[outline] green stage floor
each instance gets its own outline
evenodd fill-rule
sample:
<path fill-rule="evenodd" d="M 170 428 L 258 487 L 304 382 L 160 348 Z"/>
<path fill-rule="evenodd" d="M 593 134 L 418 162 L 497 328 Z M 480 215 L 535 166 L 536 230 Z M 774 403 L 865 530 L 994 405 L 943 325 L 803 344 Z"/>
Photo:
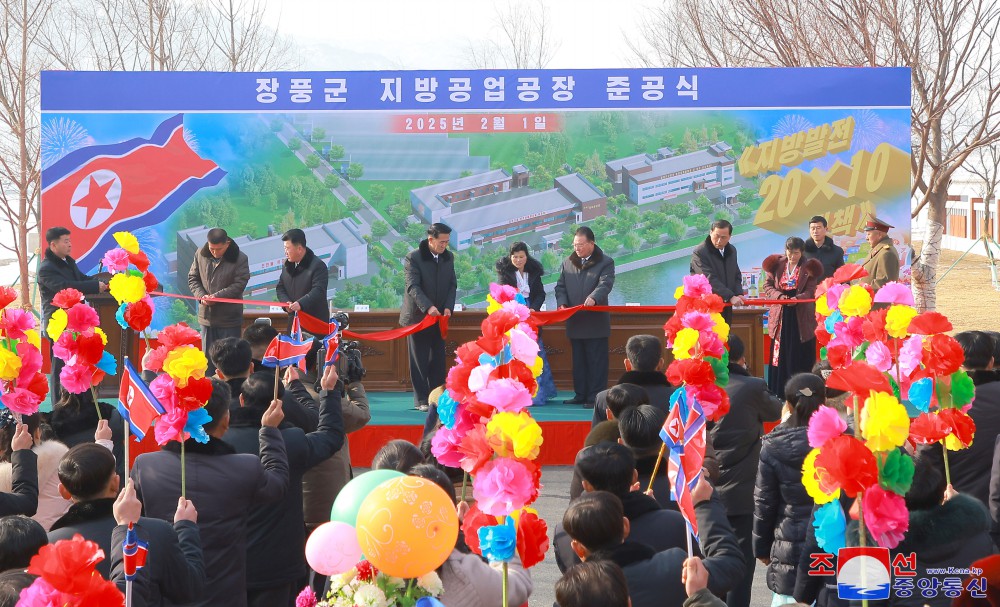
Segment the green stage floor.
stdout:
<path fill-rule="evenodd" d="M 413 410 L 413 392 L 369 392 L 368 395 L 372 414 L 371 425 L 423 425 L 426 413 Z M 591 421 L 594 410 L 577 405 L 563 405 L 562 400 L 572 398 L 573 392 L 561 392 L 546 405 L 530 407 L 530 413 L 536 421 Z"/>

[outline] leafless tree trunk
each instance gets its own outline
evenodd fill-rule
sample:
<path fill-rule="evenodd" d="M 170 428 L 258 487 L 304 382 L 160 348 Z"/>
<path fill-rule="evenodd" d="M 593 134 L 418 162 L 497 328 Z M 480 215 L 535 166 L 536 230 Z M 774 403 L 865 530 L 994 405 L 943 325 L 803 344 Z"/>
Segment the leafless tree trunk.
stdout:
<path fill-rule="evenodd" d="M 44 63 L 35 43 L 51 7 L 49 0 L 2 0 L 0 20 L 0 121 L 8 132 L 0 135 L 0 212 L 9 224 L 14 240 L 14 247 L 3 245 L 17 256 L 20 273 L 20 296 L 22 305 L 29 306 L 28 233 L 36 228 L 38 219 L 36 202 L 39 190 L 39 127 L 37 110 L 39 73 Z"/>
<path fill-rule="evenodd" d="M 920 258 L 913 264 L 913 289 L 919 309 L 935 308 L 935 284 L 949 183 L 954 173 L 975 149 L 995 143 L 1000 136 L 1000 71 L 997 64 L 1000 57 L 995 41 L 1000 23 L 1000 6 L 993 0 L 771 0 L 678 0 L 650 11 L 640 28 L 641 35 L 631 45 L 636 63 L 649 66 L 909 66 L 912 71 L 912 194 L 918 201 L 913 216 L 927 206 L 928 228 Z"/>
<path fill-rule="evenodd" d="M 265 25 L 266 6 L 259 0 L 209 0 L 201 8 L 204 24 L 214 50 L 212 61 L 214 68 L 229 71 L 253 71 L 281 69 L 289 67 L 294 61 L 292 43 L 277 32 Z"/>
<path fill-rule="evenodd" d="M 495 38 L 483 41 L 471 42 L 466 51 L 466 61 L 473 67 L 479 69 L 491 69 L 499 67 L 521 69 L 541 69 L 546 67 L 551 61 L 558 48 L 551 35 L 551 27 L 549 11 L 543 0 L 515 2 L 509 0 L 505 7 L 495 7 L 495 16 L 494 20 Z"/>
<path fill-rule="evenodd" d="M 963 167 L 979 180 L 979 192 L 984 204 L 984 214 L 983 219 L 987 229 L 992 225 L 991 210 L 996 198 L 998 189 L 1000 189 L 1000 146 L 996 144 L 978 148 Z M 999 235 L 993 233 L 994 239 Z M 984 229 L 983 234 L 987 233 Z"/>

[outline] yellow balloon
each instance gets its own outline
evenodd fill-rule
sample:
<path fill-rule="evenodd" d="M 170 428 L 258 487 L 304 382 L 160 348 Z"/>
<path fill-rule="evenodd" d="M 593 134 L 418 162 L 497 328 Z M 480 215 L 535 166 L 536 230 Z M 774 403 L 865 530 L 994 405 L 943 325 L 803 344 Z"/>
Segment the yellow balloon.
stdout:
<path fill-rule="evenodd" d="M 362 552 L 377 569 L 388 576 L 414 578 L 429 573 L 444 563 L 455 547 L 458 535 L 458 517 L 452 500 L 438 485 L 422 478 L 407 476 L 385 481 L 379 485 L 364 499 L 358 512 L 356 530 Z"/>

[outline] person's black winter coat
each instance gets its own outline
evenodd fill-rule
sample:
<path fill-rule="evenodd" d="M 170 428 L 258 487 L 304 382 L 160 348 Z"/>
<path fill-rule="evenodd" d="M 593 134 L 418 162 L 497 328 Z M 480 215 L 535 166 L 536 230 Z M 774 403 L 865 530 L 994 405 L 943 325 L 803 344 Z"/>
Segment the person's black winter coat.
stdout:
<path fill-rule="evenodd" d="M 186 603 L 200 599 L 205 589 L 205 572 L 199 531 L 196 522 L 180 521 L 172 524 L 158 519 L 141 517 L 135 527 L 140 540 L 147 542 L 149 549 L 146 564 L 140 575 L 147 578 L 143 585 L 149 589 L 144 604 L 152 606 Z M 117 524 L 113 512 L 114 498 L 102 498 L 73 504 L 64 516 L 55 522 L 48 535 L 50 543 L 64 539 L 71 539 L 77 532 L 86 539 L 97 543 L 105 553 L 105 559 L 98 563 L 96 569 L 105 579 L 111 579 L 114 552 L 121 552 L 126 528 Z"/>
<path fill-rule="evenodd" d="M 73 288 L 86 295 L 99 293 L 99 279 L 89 277 L 79 270 L 74 259 L 68 256 L 63 261 L 47 247 L 44 253 L 44 257 L 38 269 L 37 281 L 42 304 L 42 323 L 41 328 L 43 333 L 47 327 L 47 322 L 58 307 L 51 303 L 55 295 L 60 291 L 67 288 Z"/>
<path fill-rule="evenodd" d="M 823 265 L 823 275 L 820 280 L 832 276 L 836 269 L 844 265 L 844 253 L 843 249 L 835 244 L 832 238 L 826 236 L 823 245 L 818 247 L 810 236 L 805 239 L 805 245 L 803 255 L 804 259 L 817 259 Z"/>
<path fill-rule="evenodd" d="M 287 450 L 289 477 L 289 489 L 277 503 L 252 506 L 249 510 L 247 556 L 247 589 L 265 589 L 293 582 L 307 575 L 304 555 L 305 533 L 302 492 L 302 476 L 309 469 L 330 457 L 343 446 L 345 436 L 339 392 L 331 391 L 324 396 L 318 430 L 307 434 L 300 429 L 283 423 L 280 429 Z M 261 429 L 262 408 L 245 408 L 230 411 L 230 426 L 223 438 L 240 453 L 259 454 L 258 433 Z"/>
<path fill-rule="evenodd" d="M 705 241 L 693 249 L 690 264 L 690 273 L 704 275 L 709 279 L 713 292 L 727 302 L 733 297 L 743 295 L 742 274 L 739 267 L 737 249 L 731 243 L 727 243 L 721 254 L 712 243 L 710 237 L 706 237 Z"/>
<path fill-rule="evenodd" d="M 399 323 L 402 327 L 418 323 L 425 317 L 428 309 L 435 306 L 442 315 L 446 309 L 454 311 L 456 297 L 457 281 L 454 266 L 454 255 L 447 249 L 439 255 L 436 262 L 426 239 L 420 242 L 418 249 L 410 252 L 404 259 L 405 291 L 400 311 Z"/>
<path fill-rule="evenodd" d="M 654 370 L 650 371 L 631 370 L 621 375 L 616 384 L 632 383 L 641 387 L 646 391 L 649 398 L 649 404 L 665 412 L 669 412 L 669 400 L 676 388 L 669 383 L 664 372 Z M 592 418 L 592 428 L 607 419 L 607 390 L 603 390 L 596 395 L 594 411 Z"/>
<path fill-rule="evenodd" d="M 528 275 L 529 290 L 528 307 L 533 310 L 539 310 L 546 300 L 546 295 L 542 281 L 544 270 L 540 262 L 529 256 L 525 265 L 525 271 Z M 516 269 L 510 260 L 510 256 L 504 256 L 496 262 L 495 267 L 500 283 L 517 288 Z"/>
<path fill-rule="evenodd" d="M 794 427 L 783 423 L 764 436 L 754 495 L 753 549 L 755 558 L 770 558 L 766 578 L 769 589 L 779 594 L 792 595 L 796 581 L 796 573 L 802 546 L 806 537 L 806 527 L 810 524 L 813 502 L 801 482 L 802 464 L 810 449 L 806 427 Z"/>
<path fill-rule="evenodd" d="M 284 414 L 284 423 L 301 429 L 308 434 L 318 429 L 319 413 L 316 401 L 308 392 L 301 380 L 293 380 L 288 385 L 282 397 L 282 410 Z M 229 379 L 225 382 L 229 385 L 232 395 L 230 406 L 230 411 L 240 410 L 241 406 L 239 399 L 243 385 L 247 377 Z"/>
<path fill-rule="evenodd" d="M 325 323 L 329 320 L 329 307 L 327 295 L 329 276 L 329 267 L 315 255 L 313 251 L 306 246 L 306 252 L 303 258 L 297 265 L 287 260 L 284 263 L 276 289 L 277 299 L 281 302 L 298 302 L 303 312 Z"/>
<path fill-rule="evenodd" d="M 37 512 L 39 491 L 38 482 L 37 455 L 30 449 L 21 449 L 12 452 L 11 456 L 12 472 L 12 489 L 10 493 L 0 492 L 0 516 L 17 515 L 33 516 Z"/>
<path fill-rule="evenodd" d="M 766 382 L 762 379 L 750 376 L 746 369 L 738 365 L 729 364 L 730 379 L 725 389 L 730 398 L 730 410 L 721 420 L 710 425 L 709 435 L 719 461 L 720 473 L 715 487 L 730 516 L 751 514 L 753 510 L 753 496 L 763 435 L 763 423 L 780 420 L 782 403 L 768 391 Z"/>

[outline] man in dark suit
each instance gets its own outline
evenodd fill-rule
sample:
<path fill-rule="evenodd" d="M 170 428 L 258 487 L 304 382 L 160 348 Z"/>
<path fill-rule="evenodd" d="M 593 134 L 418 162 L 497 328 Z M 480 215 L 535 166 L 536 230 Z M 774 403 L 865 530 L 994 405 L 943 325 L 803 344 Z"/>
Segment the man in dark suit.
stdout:
<path fill-rule="evenodd" d="M 563 262 L 561 272 L 555 288 L 556 301 L 559 307 L 608 305 L 608 298 L 614 284 L 615 276 L 614 260 L 608 256 L 596 245 L 594 233 L 589 227 L 579 227 L 576 232 L 573 241 L 574 252 Z M 574 397 L 565 401 L 564 404 L 582 404 L 586 407 L 594 407 L 597 393 L 607 388 L 608 368 L 608 341 L 611 330 L 610 314 L 606 312 L 578 312 L 566 321 L 566 331 L 572 345 Z"/>
<path fill-rule="evenodd" d="M 399 322 L 402 327 L 421 322 L 427 316 L 451 316 L 455 303 L 457 284 L 453 254 L 447 250 L 452 229 L 445 224 L 434 223 L 427 230 L 427 239 L 421 241 L 419 247 L 404 258 L 405 292 L 401 308 Z M 434 324 L 407 337 L 410 370 L 416 408 L 428 412 L 425 428 L 425 435 L 437 422 L 436 409 L 430 410 L 428 398 L 431 391 L 444 383 L 446 376 L 446 358 L 445 343 L 438 324 Z"/>
<path fill-rule="evenodd" d="M 327 295 L 329 276 L 329 268 L 306 244 L 306 234 L 300 229 L 294 228 L 285 232 L 282 237 L 286 259 L 276 288 L 277 300 L 291 304 L 287 309 L 290 315 L 300 311 L 313 317 L 325 324 L 329 321 L 329 307 Z"/>
<path fill-rule="evenodd" d="M 743 296 L 742 275 L 738 262 L 736 247 L 730 244 L 733 228 L 732 224 L 725 220 L 717 220 L 711 224 L 710 234 L 703 243 L 693 249 L 690 265 L 690 273 L 704 275 L 709 279 L 713 292 L 718 295 L 727 303 L 737 306 L 744 304 Z M 722 314 L 728 324 L 732 325 L 732 308 L 727 305 Z"/>
<path fill-rule="evenodd" d="M 51 302 L 58 292 L 67 288 L 74 288 L 85 295 L 108 291 L 108 284 L 85 274 L 78 268 L 75 261 L 70 255 L 72 246 L 69 229 L 63 227 L 51 227 L 45 233 L 47 245 L 37 276 L 38 285 L 42 304 L 42 333 L 46 331 L 48 322 L 52 315 L 58 308 Z M 63 366 L 63 360 L 51 357 L 50 388 L 49 396 L 54 403 L 60 396 L 59 374 Z"/>

